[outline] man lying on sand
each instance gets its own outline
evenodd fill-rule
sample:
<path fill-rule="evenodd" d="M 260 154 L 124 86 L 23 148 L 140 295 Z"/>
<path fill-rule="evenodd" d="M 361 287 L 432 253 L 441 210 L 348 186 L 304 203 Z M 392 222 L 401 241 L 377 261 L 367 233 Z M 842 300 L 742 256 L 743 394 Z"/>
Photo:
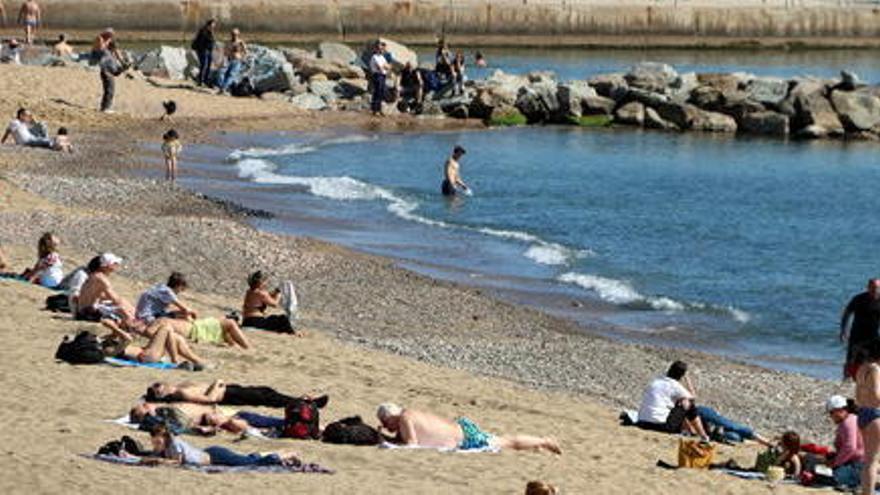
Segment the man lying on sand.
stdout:
<path fill-rule="evenodd" d="M 395 404 L 387 403 L 379 406 L 377 416 L 381 424 L 379 430 L 383 428 L 396 435 L 396 444 L 434 448 L 445 448 L 465 450 L 492 448 L 520 450 L 545 450 L 558 454 L 563 453 L 557 441 L 548 437 L 539 437 L 524 435 L 498 436 L 487 433 L 467 418 L 461 417 L 454 421 L 426 412 L 402 408 Z"/>
<path fill-rule="evenodd" d="M 240 411 L 228 414 L 215 405 L 186 403 L 158 404 L 145 402 L 135 406 L 130 410 L 129 418 L 132 423 L 141 424 L 147 416 L 165 417 L 171 415 L 186 429 L 195 433 L 206 434 L 213 434 L 221 430 L 236 434 L 246 433 L 255 429 L 274 429 L 279 430 L 284 427 L 284 418 L 268 416 L 252 412 Z"/>
<path fill-rule="evenodd" d="M 227 384 L 219 379 L 208 385 L 185 382 L 175 385 L 164 382 L 157 382 L 148 387 L 145 396 L 145 400 L 150 403 L 163 402 L 187 402 L 201 404 L 210 404 L 280 408 L 285 407 L 293 398 L 266 386 L 246 386 L 235 384 Z"/>

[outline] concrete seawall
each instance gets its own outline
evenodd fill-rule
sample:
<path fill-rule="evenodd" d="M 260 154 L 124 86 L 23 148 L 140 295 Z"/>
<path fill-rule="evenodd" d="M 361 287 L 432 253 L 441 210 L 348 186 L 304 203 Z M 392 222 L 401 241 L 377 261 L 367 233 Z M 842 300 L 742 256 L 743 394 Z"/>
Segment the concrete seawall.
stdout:
<path fill-rule="evenodd" d="M 408 39 L 446 34 L 471 37 L 489 37 L 501 43 L 519 44 L 515 37 L 543 37 L 578 38 L 646 36 L 693 38 L 698 45 L 701 38 L 752 39 L 840 39 L 859 40 L 880 39 L 880 3 L 874 1 L 820 0 L 714 0 L 410 0 L 47 0 L 43 0 L 45 24 L 54 29 L 94 30 L 109 26 L 124 30 L 141 31 L 190 32 L 213 15 L 227 26 L 236 25 L 249 32 L 284 34 L 294 37 L 317 36 L 348 40 L 381 34 L 401 36 Z M 13 2 L 5 0 L 9 17 L 14 18 Z"/>

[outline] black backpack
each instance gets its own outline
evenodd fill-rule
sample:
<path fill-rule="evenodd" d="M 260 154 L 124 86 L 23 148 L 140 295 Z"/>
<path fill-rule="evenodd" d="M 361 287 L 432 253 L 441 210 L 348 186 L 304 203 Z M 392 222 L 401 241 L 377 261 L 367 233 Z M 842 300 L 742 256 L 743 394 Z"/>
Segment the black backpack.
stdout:
<path fill-rule="evenodd" d="M 325 428 L 322 435 L 322 441 L 327 443 L 336 444 L 358 445 L 362 446 L 367 445 L 377 445 L 381 443 L 382 437 L 377 430 L 363 422 L 360 416 L 353 416 L 328 424 Z"/>
<path fill-rule="evenodd" d="M 58 312 L 71 313 L 71 310 L 69 302 L 69 297 L 65 294 L 58 294 L 56 295 L 48 296 L 46 299 L 46 310 L 54 312 Z"/>
<path fill-rule="evenodd" d="M 126 435 L 119 440 L 111 441 L 105 444 L 98 450 L 97 455 L 103 455 L 120 456 L 124 452 L 136 456 L 148 455 L 150 452 L 143 449 L 142 445 L 136 440 Z"/>
<path fill-rule="evenodd" d="M 81 331 L 71 340 L 69 336 L 66 336 L 57 349 L 55 356 L 56 359 L 67 362 L 71 364 L 95 364 L 103 362 L 105 355 L 98 337 L 94 334 L 88 331 Z"/>
<path fill-rule="evenodd" d="M 239 82 L 233 85 L 230 89 L 230 95 L 237 97 L 245 97 L 258 95 L 257 94 L 256 88 L 252 80 L 248 77 L 243 77 Z"/>

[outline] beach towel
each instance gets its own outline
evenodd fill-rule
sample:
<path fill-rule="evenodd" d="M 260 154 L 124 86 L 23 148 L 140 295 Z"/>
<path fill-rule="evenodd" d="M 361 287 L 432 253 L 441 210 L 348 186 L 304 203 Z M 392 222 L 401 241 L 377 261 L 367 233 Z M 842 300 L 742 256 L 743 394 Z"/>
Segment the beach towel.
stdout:
<path fill-rule="evenodd" d="M 439 448 L 414 445 L 401 445 L 388 442 L 383 442 L 378 447 L 382 449 L 409 449 L 432 450 L 445 453 L 499 453 L 501 449 L 497 447 L 492 446 L 470 449 L 448 448 Z"/>
<path fill-rule="evenodd" d="M 172 369 L 180 369 L 177 364 L 166 362 L 144 363 L 137 361 L 120 358 L 109 357 L 105 357 L 104 362 L 110 365 L 121 367 L 141 367 L 146 368 L 167 370 Z"/>
<path fill-rule="evenodd" d="M 226 466 L 204 465 L 197 466 L 193 465 L 175 465 L 163 464 L 160 466 L 168 466 L 212 474 L 225 473 L 247 472 L 268 473 L 310 473 L 331 474 L 335 471 L 315 463 L 304 463 L 297 466 L 283 466 L 279 465 L 269 466 Z M 155 467 L 146 464 L 142 464 L 140 458 L 127 456 L 123 457 L 110 455 L 84 454 L 82 456 L 90 459 L 122 465 L 142 467 Z"/>

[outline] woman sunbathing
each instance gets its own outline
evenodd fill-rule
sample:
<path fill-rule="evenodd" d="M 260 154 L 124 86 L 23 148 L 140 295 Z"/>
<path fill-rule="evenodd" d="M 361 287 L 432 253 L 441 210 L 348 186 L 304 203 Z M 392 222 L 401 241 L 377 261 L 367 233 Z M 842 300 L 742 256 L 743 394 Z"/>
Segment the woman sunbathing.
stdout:
<path fill-rule="evenodd" d="M 184 383 L 173 385 L 166 382 L 158 382 L 151 385 L 146 391 L 145 398 L 147 402 L 188 402 L 200 404 L 211 404 L 281 408 L 285 407 L 293 398 L 278 392 L 271 387 L 259 386 L 245 386 L 234 384 L 228 384 L 219 379 L 206 386 L 202 384 Z"/>
<path fill-rule="evenodd" d="M 155 458 L 147 458 L 142 461 L 147 464 L 157 464 L 162 463 L 198 465 L 247 466 L 269 466 L 273 465 L 286 466 L 298 466 L 303 463 L 292 452 L 282 452 L 266 454 L 253 453 L 245 455 L 239 454 L 224 447 L 214 446 L 203 449 L 196 448 L 172 434 L 164 425 L 159 425 L 151 430 L 151 441 Z"/>
<path fill-rule="evenodd" d="M 148 416 L 163 417 L 173 417 L 178 424 L 186 431 L 206 435 L 211 435 L 221 431 L 225 431 L 235 434 L 253 433 L 259 429 L 279 430 L 284 427 L 284 418 L 268 416 L 246 411 L 240 411 L 230 415 L 214 405 L 195 404 L 190 403 L 158 404 L 146 402 L 137 405 L 130 410 L 129 418 L 132 423 L 141 424 Z"/>
<path fill-rule="evenodd" d="M 227 318 L 221 319 L 210 317 L 192 321 L 166 318 L 161 320 L 170 325 L 178 335 L 197 343 L 209 343 L 219 345 L 226 344 L 232 347 L 239 347 L 246 350 L 252 347 L 239 326 L 234 320 Z"/>
<path fill-rule="evenodd" d="M 276 314 L 266 316 L 267 308 L 277 308 L 281 300 L 281 291 L 277 288 L 271 291 L 267 290 L 268 277 L 261 271 L 257 271 L 249 276 L 248 281 L 249 288 L 245 294 L 242 311 L 243 317 L 243 326 L 285 333 L 294 333 L 290 319 L 285 315 Z"/>
<path fill-rule="evenodd" d="M 205 361 L 193 352 L 184 338 L 176 334 L 166 320 L 158 320 L 148 329 L 150 334 L 149 341 L 145 347 L 130 344 L 132 338 L 123 331 L 115 331 L 110 339 L 105 339 L 105 351 L 109 356 L 122 358 L 145 363 L 153 363 L 161 361 L 163 357 L 168 356 L 172 363 L 178 364 L 187 362 L 192 364 L 193 370 L 201 370 L 206 365 Z"/>

